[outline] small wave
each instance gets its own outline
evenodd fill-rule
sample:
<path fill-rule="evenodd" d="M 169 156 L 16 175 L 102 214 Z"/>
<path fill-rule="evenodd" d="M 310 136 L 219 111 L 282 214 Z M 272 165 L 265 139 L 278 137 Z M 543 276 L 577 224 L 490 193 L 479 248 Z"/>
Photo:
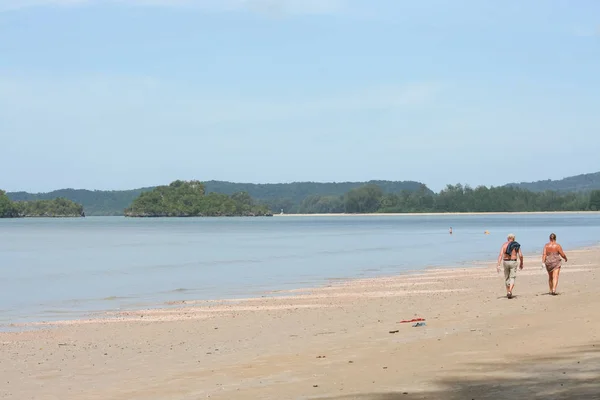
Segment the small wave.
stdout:
<path fill-rule="evenodd" d="M 165 264 L 149 265 L 145 265 L 134 267 L 136 269 L 153 270 L 169 269 L 171 271 L 175 269 L 195 267 L 202 266 L 211 267 L 224 265 L 247 264 L 253 264 L 260 263 L 264 260 L 248 259 L 231 259 L 229 260 L 220 260 L 198 261 L 189 262 L 174 264 Z"/>
<path fill-rule="evenodd" d="M 45 309 L 40 311 L 41 314 L 70 314 L 75 312 L 74 310 L 56 309 Z"/>
<path fill-rule="evenodd" d="M 118 296 L 109 296 L 102 299 L 104 301 L 108 301 L 121 300 L 128 299 L 128 297 Z"/>
<path fill-rule="evenodd" d="M 184 293 L 195 292 L 199 290 L 200 289 L 182 288 L 178 288 L 174 289 L 161 291 L 158 293 L 165 294 L 177 294 Z"/>

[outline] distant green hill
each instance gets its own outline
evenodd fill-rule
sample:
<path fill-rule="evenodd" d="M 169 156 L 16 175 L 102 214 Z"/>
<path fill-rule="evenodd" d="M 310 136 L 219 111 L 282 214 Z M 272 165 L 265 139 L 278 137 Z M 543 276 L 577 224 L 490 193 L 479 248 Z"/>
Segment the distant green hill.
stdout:
<path fill-rule="evenodd" d="M 14 201 L 50 200 L 57 198 L 65 198 L 82 205 L 87 216 L 110 215 L 123 215 L 123 210 L 131 205 L 132 202 L 142 193 L 152 190 L 152 188 L 141 188 L 141 189 L 118 191 L 95 191 L 79 189 L 63 189 L 45 193 L 32 194 L 25 192 L 12 192 L 7 193 L 8 197 Z"/>
<path fill-rule="evenodd" d="M 319 182 L 302 182 L 267 184 L 237 183 L 218 181 L 208 181 L 203 183 L 205 183 L 207 192 L 215 192 L 229 195 L 239 192 L 246 192 L 257 201 L 267 204 L 273 212 L 278 212 L 282 209 L 287 213 L 293 213 L 298 212 L 301 203 L 309 196 L 315 195 L 320 196 L 342 196 L 352 189 L 358 188 L 367 184 L 373 184 L 377 185 L 382 189 L 384 193 L 398 193 L 404 190 L 412 192 L 417 191 L 422 185 L 422 183 L 413 181 L 384 181 L 323 183 Z M 427 191 L 433 193 L 428 188 Z"/>
<path fill-rule="evenodd" d="M 551 191 L 564 192 L 580 192 L 600 189 L 600 172 L 584 174 L 564 178 L 559 180 L 545 180 L 533 182 L 511 183 L 505 186 L 511 186 L 535 192 Z"/>
<path fill-rule="evenodd" d="M 268 184 L 236 183 L 221 181 L 208 181 L 204 183 L 207 193 L 215 192 L 230 195 L 241 192 L 246 192 L 258 202 L 268 205 L 272 211 L 279 212 L 282 208 L 287 213 L 297 212 L 300 205 L 305 198 L 311 195 L 328 196 L 342 196 L 351 190 L 367 184 L 376 184 L 386 193 L 398 193 L 404 190 L 412 192 L 418 190 L 422 184 L 414 181 L 384 181 L 328 183 L 312 182 L 303 182 Z M 44 200 L 62 197 L 83 205 L 86 215 L 90 216 L 99 215 L 123 215 L 123 211 L 142 193 L 151 191 L 155 187 L 148 187 L 133 190 L 115 191 L 110 191 L 75 189 L 63 189 L 47 193 L 32 194 L 25 192 L 7 192 L 8 197 L 14 201 Z"/>

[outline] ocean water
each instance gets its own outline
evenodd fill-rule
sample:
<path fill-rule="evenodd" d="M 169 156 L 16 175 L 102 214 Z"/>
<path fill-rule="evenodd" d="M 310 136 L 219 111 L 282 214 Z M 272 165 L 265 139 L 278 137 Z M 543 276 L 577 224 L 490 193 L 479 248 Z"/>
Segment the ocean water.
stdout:
<path fill-rule="evenodd" d="M 248 218 L 127 219 L 120 217 L 92 217 L 77 219 L 0 219 L 0 324 L 41 320 L 45 321 L 77 317 L 96 311 L 159 306 L 170 300 L 234 298 L 264 295 L 267 291 L 324 285 L 335 279 L 389 275 L 431 267 L 465 265 L 474 260 L 488 260 L 493 266 L 500 247 L 508 233 L 515 232 L 525 254 L 539 253 L 551 232 L 555 232 L 566 252 L 573 248 L 598 244 L 600 239 L 600 214 L 546 214 L 542 215 L 484 215 L 296 217 Z M 449 227 L 453 228 L 453 235 L 448 234 Z"/>

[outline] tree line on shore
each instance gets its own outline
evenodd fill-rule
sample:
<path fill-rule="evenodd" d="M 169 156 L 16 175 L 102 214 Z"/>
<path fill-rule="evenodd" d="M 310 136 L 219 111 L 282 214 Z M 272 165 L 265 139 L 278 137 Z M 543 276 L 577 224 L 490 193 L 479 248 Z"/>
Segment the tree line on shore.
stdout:
<path fill-rule="evenodd" d="M 237 183 L 211 180 L 202 182 L 205 188 L 205 194 L 215 193 L 224 194 L 230 196 L 241 193 L 248 193 L 255 203 L 267 205 L 270 209 L 279 212 L 282 208 L 289 212 L 297 212 L 300 204 L 309 195 L 341 196 L 350 190 L 368 184 L 376 184 L 387 193 L 394 193 L 404 190 L 413 191 L 419 188 L 420 183 L 413 181 L 385 181 L 381 180 L 365 182 L 304 182 L 260 184 L 244 183 Z M 50 200 L 61 196 L 83 205 L 87 216 L 123 216 L 123 210 L 131 206 L 132 202 L 143 193 L 152 191 L 156 187 L 145 187 L 131 190 L 108 190 L 62 189 L 46 193 L 38 193 L 16 192 L 7 193 L 12 201 Z"/>
<path fill-rule="evenodd" d="M 58 198 L 46 200 L 26 201 L 14 201 L 10 200 L 4 191 L 0 190 L 0 218 L 40 217 L 79 217 L 84 216 L 84 211 L 82 206 L 64 198 Z"/>
<path fill-rule="evenodd" d="M 386 193 L 376 185 L 367 185 L 351 190 L 342 196 L 308 196 L 301 204 L 298 213 L 387 213 L 462 212 L 529 212 L 552 211 L 600 211 L 600 190 L 580 193 L 562 193 L 550 191 L 540 192 L 535 192 L 508 186 L 490 188 L 483 186 L 472 188 L 467 185 L 447 185 L 445 189 L 436 194 L 432 192 L 423 184 L 417 191 L 402 191 L 398 193 Z"/>
<path fill-rule="evenodd" d="M 471 188 L 459 185 L 465 190 L 462 196 L 464 201 L 460 204 L 448 204 L 440 193 L 435 193 L 428 189 L 419 196 L 411 195 L 424 184 L 414 181 L 397 181 L 375 180 L 364 182 L 303 182 L 259 184 L 218 181 L 201 181 L 205 188 L 205 194 L 216 193 L 232 196 L 241 193 L 247 193 L 256 205 L 261 204 L 265 205 L 274 213 L 278 213 L 283 209 L 285 213 L 346 212 L 346 194 L 352 190 L 369 185 L 374 185 L 380 188 L 384 193 L 377 208 L 378 212 L 406 212 L 466 210 L 492 211 L 511 210 L 526 211 L 531 209 L 557 211 L 579 209 L 591 209 L 589 200 L 591 190 L 600 190 L 600 172 L 569 177 L 554 181 L 549 180 L 526 183 L 512 183 L 496 188 Z M 87 215 L 123 215 L 123 211 L 132 205 L 133 201 L 143 193 L 152 191 L 155 187 L 146 187 L 132 190 L 107 190 L 63 189 L 45 193 L 12 192 L 7 194 L 12 201 L 50 200 L 61 197 L 82 205 Z M 563 199 L 556 201 L 551 193 L 544 196 L 535 195 L 535 199 L 522 194 L 517 195 L 515 204 L 507 204 L 507 200 L 489 199 L 485 197 L 491 195 L 512 200 L 513 192 L 503 193 L 500 188 L 515 187 L 538 194 L 549 191 L 564 195 L 568 193 L 577 193 L 577 199 Z M 349 199 L 348 212 L 357 206 Z M 433 204 L 428 195 L 434 198 Z M 366 208 L 374 209 L 372 204 Z M 468 202 L 465 197 L 473 199 Z"/>
<path fill-rule="evenodd" d="M 132 217 L 175 216 L 266 216 L 281 212 L 314 214 L 319 213 L 388 213 L 461 212 L 525 212 L 548 211 L 600 211 L 600 190 L 585 192 L 534 192 L 512 186 L 492 187 L 479 186 L 475 188 L 460 184 L 449 185 L 437 194 L 422 184 L 415 190 L 404 190 L 394 193 L 387 192 L 379 185 L 372 183 L 353 188 L 341 195 L 307 195 L 299 205 L 285 206 L 286 200 L 264 202 L 255 200 L 246 192 L 239 192 L 229 195 L 215 192 L 207 193 L 205 183 L 198 181 L 183 181 L 177 180 L 168 185 L 141 192 L 124 211 L 124 215 Z M 11 201 L 4 191 L 0 191 L 0 217 L 83 216 L 84 211 L 81 205 L 64 198 L 29 201 Z"/>

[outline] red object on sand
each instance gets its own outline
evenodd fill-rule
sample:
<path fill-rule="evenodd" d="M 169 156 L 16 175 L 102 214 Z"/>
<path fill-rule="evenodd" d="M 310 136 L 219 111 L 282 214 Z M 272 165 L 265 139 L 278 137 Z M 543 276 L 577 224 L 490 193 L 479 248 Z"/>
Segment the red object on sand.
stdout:
<path fill-rule="evenodd" d="M 400 323 L 404 323 L 417 322 L 421 322 L 426 320 L 423 318 L 415 318 L 410 320 L 403 320 L 398 322 Z"/>

